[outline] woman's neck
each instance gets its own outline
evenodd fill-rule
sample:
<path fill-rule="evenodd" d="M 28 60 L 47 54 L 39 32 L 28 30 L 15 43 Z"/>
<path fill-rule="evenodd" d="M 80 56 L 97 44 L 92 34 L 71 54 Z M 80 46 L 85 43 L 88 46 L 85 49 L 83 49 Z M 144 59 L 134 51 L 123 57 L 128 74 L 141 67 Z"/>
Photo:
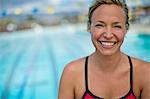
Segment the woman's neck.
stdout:
<path fill-rule="evenodd" d="M 116 53 L 110 56 L 109 54 L 109 56 L 98 54 L 100 53 L 95 52 L 95 53 L 91 55 L 91 59 L 92 63 L 91 61 L 92 65 L 93 65 L 97 67 L 97 69 L 100 69 L 101 71 L 108 72 L 114 72 L 118 67 L 119 66 L 122 64 L 123 53 L 119 52 Z"/>

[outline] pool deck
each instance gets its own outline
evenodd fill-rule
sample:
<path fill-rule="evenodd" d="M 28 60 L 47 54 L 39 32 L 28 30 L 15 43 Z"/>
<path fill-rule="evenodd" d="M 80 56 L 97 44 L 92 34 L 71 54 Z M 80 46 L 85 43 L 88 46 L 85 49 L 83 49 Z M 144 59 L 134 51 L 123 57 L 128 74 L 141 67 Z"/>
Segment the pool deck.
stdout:
<path fill-rule="evenodd" d="M 143 33 L 150 34 L 150 24 L 145 25 L 147 24 L 143 25 L 135 24 L 131 24 L 129 28 L 129 32 L 131 33 Z M 139 32 L 137 32 L 137 31 L 138 31 Z"/>
<path fill-rule="evenodd" d="M 133 33 L 141 33 L 142 32 L 150 34 L 150 24 L 130 24 L 129 29 L 129 31 L 133 31 Z M 83 27 L 80 29 L 82 29 L 86 30 L 87 23 L 79 23 L 77 24 L 70 24 L 72 25 L 68 24 L 68 26 Z M 67 26 L 67 25 L 66 24 L 66 26 Z M 58 27 L 59 27 L 59 26 L 58 25 Z M 81 31 L 82 31 L 83 30 L 81 30 Z"/>

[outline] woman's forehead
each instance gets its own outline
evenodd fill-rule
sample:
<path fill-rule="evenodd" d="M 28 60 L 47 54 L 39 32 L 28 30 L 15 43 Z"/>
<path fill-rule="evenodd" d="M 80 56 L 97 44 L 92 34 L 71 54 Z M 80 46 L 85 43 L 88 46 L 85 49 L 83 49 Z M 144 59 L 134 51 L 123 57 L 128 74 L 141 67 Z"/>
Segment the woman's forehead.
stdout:
<path fill-rule="evenodd" d="M 125 13 L 121 7 L 117 5 L 112 5 L 114 4 L 110 5 L 104 4 L 95 9 L 95 11 L 94 11 L 92 16 L 92 20 L 103 19 L 107 18 L 110 19 L 108 18 L 118 19 L 124 21 L 125 21 L 126 17 L 125 18 Z"/>

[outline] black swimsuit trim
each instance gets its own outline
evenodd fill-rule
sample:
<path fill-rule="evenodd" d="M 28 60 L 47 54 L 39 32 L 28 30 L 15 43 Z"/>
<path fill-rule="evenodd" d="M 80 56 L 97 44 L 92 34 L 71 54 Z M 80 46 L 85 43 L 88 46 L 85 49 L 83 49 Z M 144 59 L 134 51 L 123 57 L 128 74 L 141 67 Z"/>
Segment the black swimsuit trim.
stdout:
<path fill-rule="evenodd" d="M 82 95 L 82 99 L 84 99 L 84 98 L 86 94 L 87 93 L 94 97 L 94 98 L 99 99 L 105 99 L 100 97 L 99 97 L 95 95 L 89 90 L 88 85 L 88 57 L 90 56 L 87 56 L 85 60 L 85 84 L 86 90 L 83 96 Z M 130 56 L 128 56 L 128 58 L 130 66 L 130 89 L 126 95 L 118 99 L 124 99 L 132 93 L 135 97 L 136 97 L 133 91 L 133 66 Z"/>

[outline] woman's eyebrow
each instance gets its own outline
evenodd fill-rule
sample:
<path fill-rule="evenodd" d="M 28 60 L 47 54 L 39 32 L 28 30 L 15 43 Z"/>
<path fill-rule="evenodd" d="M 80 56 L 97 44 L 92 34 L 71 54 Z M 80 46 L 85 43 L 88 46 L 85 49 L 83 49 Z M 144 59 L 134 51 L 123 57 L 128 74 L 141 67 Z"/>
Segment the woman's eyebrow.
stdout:
<path fill-rule="evenodd" d="M 96 22 L 103 23 L 104 24 L 106 22 L 102 21 L 101 22 L 100 20 Z"/>
<path fill-rule="evenodd" d="M 122 22 L 113 22 L 114 26 L 116 24 L 120 24 Z"/>
<path fill-rule="evenodd" d="M 122 22 L 113 22 L 113 24 L 120 24 Z M 105 22 L 103 21 L 98 21 L 96 22 L 103 23 L 105 24 Z"/>

